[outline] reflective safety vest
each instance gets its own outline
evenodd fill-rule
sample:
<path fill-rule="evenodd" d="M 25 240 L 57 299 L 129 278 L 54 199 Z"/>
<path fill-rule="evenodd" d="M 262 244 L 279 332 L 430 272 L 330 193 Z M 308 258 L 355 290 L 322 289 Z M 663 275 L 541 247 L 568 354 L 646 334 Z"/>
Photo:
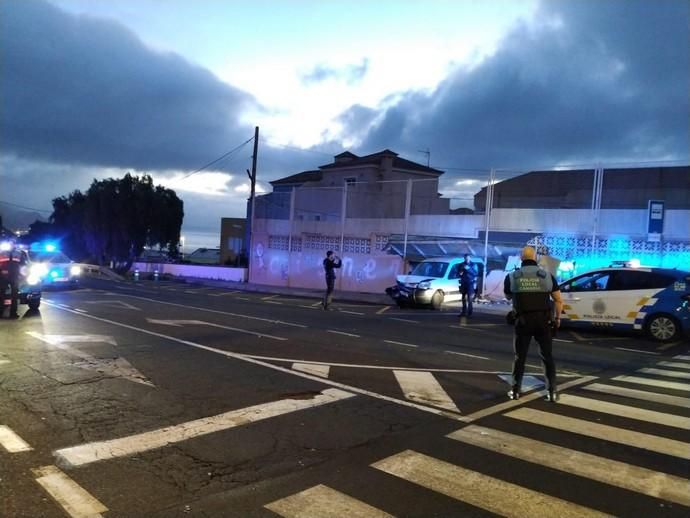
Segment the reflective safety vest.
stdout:
<path fill-rule="evenodd" d="M 518 313 L 550 311 L 551 307 L 550 302 L 550 294 L 554 288 L 551 275 L 547 272 L 539 267 L 534 265 L 527 265 L 509 274 L 510 285 L 513 301 L 513 307 Z"/>

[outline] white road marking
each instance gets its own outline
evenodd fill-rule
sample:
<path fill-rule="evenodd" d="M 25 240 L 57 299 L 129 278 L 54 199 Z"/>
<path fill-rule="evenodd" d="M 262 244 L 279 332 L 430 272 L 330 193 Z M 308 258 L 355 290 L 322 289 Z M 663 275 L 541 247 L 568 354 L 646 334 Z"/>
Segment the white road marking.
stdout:
<path fill-rule="evenodd" d="M 637 372 L 667 377 L 683 379 L 690 379 L 690 373 L 686 372 L 682 372 L 666 370 L 662 369 L 650 368 L 644 368 L 637 371 Z"/>
<path fill-rule="evenodd" d="M 525 363 L 526 366 L 532 368 L 539 369 L 543 367 L 542 365 L 531 364 L 529 363 Z"/>
<path fill-rule="evenodd" d="M 0 425 L 0 444 L 8 453 L 15 453 L 29 451 L 33 450 L 33 448 L 11 429 L 4 425 Z"/>
<path fill-rule="evenodd" d="M 353 311 L 340 309 L 339 312 L 342 313 L 357 315 L 363 315 L 366 313 L 361 312 L 357 312 Z"/>
<path fill-rule="evenodd" d="M 645 354 L 655 355 L 659 355 L 661 353 L 651 351 L 647 351 L 643 350 L 629 348 L 619 347 L 615 347 L 614 349 L 625 351 L 640 353 Z"/>
<path fill-rule="evenodd" d="M 489 360 L 491 358 L 465 353 L 454 351 L 447 350 L 443 352 L 447 353 L 457 355 L 474 358 L 478 359 Z"/>
<path fill-rule="evenodd" d="M 341 518 L 345 517 L 352 518 L 393 518 L 393 516 L 356 499 L 323 485 L 317 485 L 301 492 L 273 502 L 263 506 L 271 511 L 285 518 Z"/>
<path fill-rule="evenodd" d="M 498 515 L 510 518 L 522 518 L 528 516 L 532 518 L 583 518 L 608 516 L 603 513 L 474 471 L 410 450 L 407 450 L 372 464 L 375 468 L 423 487 Z"/>
<path fill-rule="evenodd" d="M 242 297 L 238 296 L 237 299 L 240 300 L 247 301 L 251 301 L 252 299 L 248 297 Z"/>
<path fill-rule="evenodd" d="M 337 334 L 352 337 L 358 338 L 361 336 L 359 335 L 350 333 L 334 330 L 328 330 L 326 331 L 330 333 Z"/>
<path fill-rule="evenodd" d="M 323 302 L 318 302 L 311 304 L 311 307 L 314 307 L 323 306 Z"/>
<path fill-rule="evenodd" d="M 473 331 L 480 332 L 487 332 L 488 330 L 486 329 L 464 325 L 451 325 L 448 327 L 455 329 L 460 329 Z"/>
<path fill-rule="evenodd" d="M 509 417 L 572 433 L 638 448 L 690 460 L 690 450 L 687 443 L 680 441 L 606 425 L 529 408 L 521 408 L 504 414 Z"/>
<path fill-rule="evenodd" d="M 110 358 L 98 358 L 88 353 L 76 348 L 66 345 L 66 342 L 90 342 L 93 340 L 79 340 L 80 336 L 76 335 L 67 337 L 59 335 L 43 335 L 33 332 L 27 332 L 27 334 L 61 349 L 72 355 L 82 359 L 84 361 L 74 364 L 74 366 L 86 369 L 98 371 L 101 374 L 108 377 L 121 378 L 137 383 L 156 388 L 154 384 L 124 358 L 120 357 Z M 106 340 L 99 339 L 92 341 L 103 342 Z M 88 337 L 100 336 L 98 335 L 84 335 Z M 61 337 L 57 340 L 55 337 Z"/>
<path fill-rule="evenodd" d="M 83 301 L 84 304 L 105 305 L 112 307 L 116 307 L 133 310 L 140 311 L 142 310 L 137 307 L 123 301 L 119 300 L 115 300 L 109 299 L 111 300 L 99 301 Z"/>
<path fill-rule="evenodd" d="M 656 379 L 625 375 L 623 375 L 612 378 L 612 380 L 645 385 L 664 388 L 679 390 L 686 392 L 690 390 L 690 384 Z"/>
<path fill-rule="evenodd" d="M 385 344 L 386 343 L 397 345 L 400 345 L 408 347 L 416 348 L 420 347 L 418 345 L 401 342 L 389 340 L 384 340 Z"/>
<path fill-rule="evenodd" d="M 71 518 L 97 518 L 109 510 L 100 502 L 55 466 L 45 466 L 31 471 L 37 476 L 36 481 L 44 488 L 65 511 Z"/>
<path fill-rule="evenodd" d="M 281 302 L 269 300 L 264 300 L 263 302 L 267 304 L 282 305 L 284 304 Z"/>
<path fill-rule="evenodd" d="M 88 313 L 88 311 L 78 308 L 74 308 L 74 310 L 80 313 Z"/>
<path fill-rule="evenodd" d="M 309 309 L 316 310 L 320 309 L 321 308 L 314 306 L 300 305 L 297 307 Z M 321 302 L 320 304 L 319 302 L 319 306 L 322 306 Z"/>
<path fill-rule="evenodd" d="M 239 293 L 241 293 L 241 291 L 235 290 L 226 292 L 218 293 L 213 293 L 209 295 L 211 296 L 218 297 L 231 295 Z"/>
<path fill-rule="evenodd" d="M 392 320 L 410 323 L 418 324 L 420 322 L 415 320 L 400 318 L 392 317 L 388 317 Z"/>
<path fill-rule="evenodd" d="M 273 299 L 278 297 L 281 295 L 275 294 L 274 295 L 266 296 L 261 298 L 261 300 L 265 301 Z"/>
<path fill-rule="evenodd" d="M 132 455 L 208 434 L 282 415 L 323 405 L 354 397 L 354 394 L 337 389 L 330 388 L 311 399 L 285 399 L 226 412 L 218 415 L 187 422 L 122 438 L 84 444 L 55 451 L 54 455 L 64 464 L 73 467 L 81 466 L 99 461 Z"/>
<path fill-rule="evenodd" d="M 117 347 L 117 343 L 113 337 L 108 335 L 92 335 L 88 334 L 78 335 L 65 335 L 43 334 L 35 332 L 27 332 L 25 333 L 44 342 L 49 344 L 58 346 L 65 343 L 107 343 Z"/>
<path fill-rule="evenodd" d="M 251 335 L 263 338 L 268 338 L 283 341 L 287 340 L 287 338 L 270 335 L 265 333 L 227 326 L 199 320 L 160 320 L 147 318 L 147 322 L 154 324 L 165 325 L 177 327 L 181 327 L 187 325 L 200 325 L 223 329 Z"/>
<path fill-rule="evenodd" d="M 409 371 L 396 371 L 393 372 L 405 397 L 410 400 L 444 409 L 453 412 L 461 413 L 458 408 L 431 372 Z"/>
<path fill-rule="evenodd" d="M 643 421 L 686 430 L 690 429 L 690 418 L 681 416 L 614 403 L 567 394 L 562 394 L 559 398 L 559 403 L 565 405 L 618 416 L 636 420 Z"/>
<path fill-rule="evenodd" d="M 545 382 L 540 379 L 534 376 L 526 375 L 523 376 L 521 390 L 523 392 L 528 392 L 532 390 L 540 388 L 545 386 Z M 498 377 L 509 385 L 513 384 L 512 383 L 512 374 L 502 374 Z"/>
<path fill-rule="evenodd" d="M 650 496 L 687 506 L 690 505 L 690 481 L 681 477 L 659 472 L 555 445 L 496 430 L 474 425 L 470 425 L 446 436 L 449 438 L 536 464 Z"/>
<path fill-rule="evenodd" d="M 690 363 L 672 362 L 667 361 L 663 361 L 656 364 L 659 366 L 668 367 L 686 370 L 690 370 Z"/>
<path fill-rule="evenodd" d="M 568 343 L 575 343 L 571 340 L 563 339 L 556 338 L 552 338 L 552 341 Z"/>
<path fill-rule="evenodd" d="M 390 310 L 391 306 L 386 306 L 380 309 L 381 310 L 376 311 L 376 314 L 381 314 L 389 310 Z"/>
<path fill-rule="evenodd" d="M 674 356 L 673 359 L 681 360 L 690 361 L 690 356 L 684 355 L 676 355 L 678 356 Z"/>
<path fill-rule="evenodd" d="M 330 365 L 315 364 L 303 363 L 292 363 L 292 369 L 325 378 L 329 378 Z"/>
<path fill-rule="evenodd" d="M 10 362 L 10 360 L 0 359 L 0 365 L 5 364 L 11 363 Z"/>
<path fill-rule="evenodd" d="M 617 395 L 630 398 L 654 402 L 669 405 L 690 408 L 690 398 L 686 398 L 660 393 L 639 390 L 616 386 L 596 383 L 581 387 L 585 389 L 607 394 Z"/>

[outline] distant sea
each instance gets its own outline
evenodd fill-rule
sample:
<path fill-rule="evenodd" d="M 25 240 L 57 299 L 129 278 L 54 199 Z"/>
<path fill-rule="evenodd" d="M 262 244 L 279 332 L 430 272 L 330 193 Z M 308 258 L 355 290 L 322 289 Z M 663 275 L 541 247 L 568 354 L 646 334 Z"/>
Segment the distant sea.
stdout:
<path fill-rule="evenodd" d="M 182 229 L 181 234 L 184 238 L 184 246 L 182 251 L 186 254 L 194 252 L 198 248 L 220 248 L 220 229 L 214 232 L 210 231 L 203 231 Z"/>

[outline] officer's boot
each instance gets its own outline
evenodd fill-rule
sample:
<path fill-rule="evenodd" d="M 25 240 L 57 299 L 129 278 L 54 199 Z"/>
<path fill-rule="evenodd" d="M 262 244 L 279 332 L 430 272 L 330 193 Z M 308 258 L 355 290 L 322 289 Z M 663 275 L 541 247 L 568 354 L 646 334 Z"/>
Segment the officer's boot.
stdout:
<path fill-rule="evenodd" d="M 518 400 L 520 397 L 520 388 L 516 385 L 514 385 L 508 393 L 508 395 L 509 399 L 514 400 Z"/>
<path fill-rule="evenodd" d="M 549 389 L 548 389 L 546 394 L 544 398 L 545 401 L 550 402 L 557 402 L 558 398 L 558 395 L 556 390 L 552 388 L 551 388 Z"/>

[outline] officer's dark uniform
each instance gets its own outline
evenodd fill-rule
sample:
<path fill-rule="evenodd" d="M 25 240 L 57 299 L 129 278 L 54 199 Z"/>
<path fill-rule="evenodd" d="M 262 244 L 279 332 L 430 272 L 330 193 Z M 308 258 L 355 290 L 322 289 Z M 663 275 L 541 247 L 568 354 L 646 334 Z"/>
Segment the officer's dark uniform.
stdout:
<path fill-rule="evenodd" d="M 18 318 L 19 288 L 19 279 L 21 264 L 21 254 L 15 250 L 10 250 L 6 257 L 0 258 L 0 294 L 4 303 L 6 292 L 9 288 L 11 300 L 10 305 L 10 318 Z"/>
<path fill-rule="evenodd" d="M 323 266 L 325 271 L 325 277 L 327 289 L 323 302 L 323 309 L 328 310 L 332 300 L 336 277 L 335 270 L 337 268 L 341 268 L 341 263 L 340 258 L 330 259 L 333 254 L 330 250 L 323 262 Z"/>
<path fill-rule="evenodd" d="M 540 354 L 544 367 L 546 381 L 547 399 L 554 401 L 556 397 L 556 368 L 552 353 L 552 338 L 551 329 L 552 321 L 551 294 L 559 290 L 558 284 L 553 276 L 539 267 L 535 260 L 523 260 L 521 268 L 507 275 L 504 282 L 504 290 L 506 297 L 513 300 L 513 307 L 516 312 L 515 336 L 514 345 L 515 356 L 512 373 L 512 390 L 508 393 L 512 400 L 519 398 L 526 359 L 531 338 L 534 337 L 540 348 Z"/>
<path fill-rule="evenodd" d="M 476 265 L 466 258 L 466 262 L 460 263 L 460 290 L 462 297 L 462 311 L 460 316 L 471 316 L 473 312 L 473 300 L 475 292 L 475 285 L 478 274 Z"/>

